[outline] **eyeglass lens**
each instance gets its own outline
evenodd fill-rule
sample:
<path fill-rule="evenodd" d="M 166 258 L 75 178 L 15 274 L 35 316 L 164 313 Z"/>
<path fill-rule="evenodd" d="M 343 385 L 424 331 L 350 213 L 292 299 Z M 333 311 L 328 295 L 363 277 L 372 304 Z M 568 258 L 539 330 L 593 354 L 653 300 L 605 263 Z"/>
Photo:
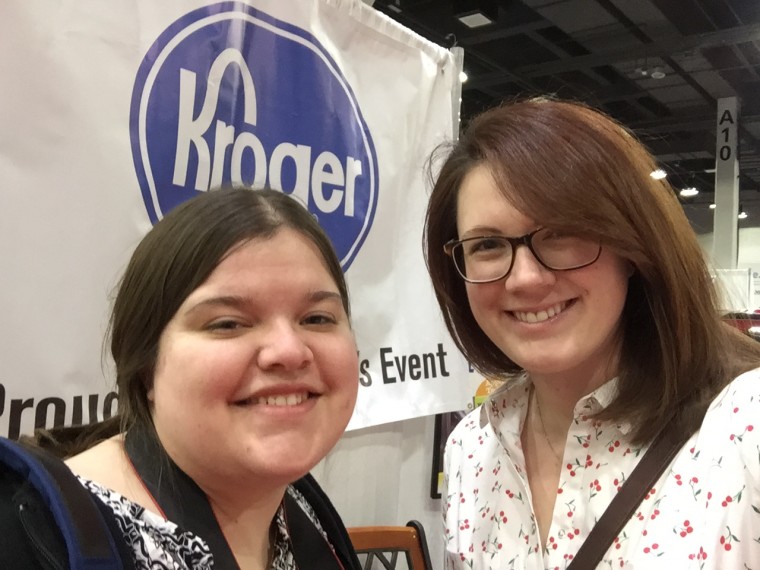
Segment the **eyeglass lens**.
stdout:
<path fill-rule="evenodd" d="M 458 243 L 452 250 L 453 257 L 458 270 L 462 276 L 471 281 L 482 282 L 500 279 L 510 271 L 515 247 L 509 239 L 500 236 L 467 239 Z M 541 263 L 549 269 L 562 270 L 577 268 L 593 263 L 598 257 L 600 250 L 600 243 L 571 235 L 558 233 L 544 228 L 529 236 L 531 250 Z"/>

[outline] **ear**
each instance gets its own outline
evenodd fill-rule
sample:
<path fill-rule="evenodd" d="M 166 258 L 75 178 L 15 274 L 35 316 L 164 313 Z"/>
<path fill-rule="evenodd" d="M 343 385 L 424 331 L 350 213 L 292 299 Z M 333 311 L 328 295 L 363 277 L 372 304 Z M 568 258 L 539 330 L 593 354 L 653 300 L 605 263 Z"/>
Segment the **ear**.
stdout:
<path fill-rule="evenodd" d="M 149 370 L 145 371 L 142 375 L 142 383 L 146 392 L 146 399 L 150 404 L 154 404 L 155 394 L 153 376 L 154 371 L 155 367 L 153 365 Z"/>

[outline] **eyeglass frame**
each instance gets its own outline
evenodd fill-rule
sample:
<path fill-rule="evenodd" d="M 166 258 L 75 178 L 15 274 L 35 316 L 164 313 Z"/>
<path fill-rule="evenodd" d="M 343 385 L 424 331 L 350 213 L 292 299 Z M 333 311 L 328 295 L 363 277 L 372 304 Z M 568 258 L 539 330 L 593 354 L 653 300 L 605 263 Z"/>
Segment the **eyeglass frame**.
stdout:
<path fill-rule="evenodd" d="M 539 232 L 548 228 L 540 227 L 530 232 L 518 237 L 513 237 L 497 235 L 487 235 L 473 236 L 462 239 L 451 239 L 443 245 L 444 253 L 450 257 L 458 274 L 468 283 L 477 284 L 481 284 L 492 283 L 503 279 L 509 275 L 513 268 L 518 246 L 525 245 L 539 264 L 543 267 L 551 271 L 569 271 L 586 267 L 598 261 L 602 250 L 602 244 L 598 242 L 598 250 L 596 255 L 592 261 L 571 267 L 558 269 L 552 267 L 542 260 L 533 247 L 532 240 L 533 236 Z M 466 242 L 485 238 L 494 238 L 504 240 L 509 243 L 512 249 L 512 254 L 509 266 L 506 272 L 499 277 L 486 280 L 479 280 L 475 281 L 468 278 L 463 274 L 458 265 L 455 257 L 453 251 L 455 247 Z"/>

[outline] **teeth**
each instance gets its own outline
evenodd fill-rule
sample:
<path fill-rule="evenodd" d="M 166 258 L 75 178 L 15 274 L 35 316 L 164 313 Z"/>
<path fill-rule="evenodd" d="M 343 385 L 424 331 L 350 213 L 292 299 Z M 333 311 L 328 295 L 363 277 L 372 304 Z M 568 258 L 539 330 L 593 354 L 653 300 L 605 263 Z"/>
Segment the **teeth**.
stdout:
<path fill-rule="evenodd" d="M 528 312 L 514 311 L 513 313 L 519 321 L 529 323 L 536 323 L 545 321 L 559 314 L 567 305 L 567 303 L 560 303 L 539 312 Z"/>
<path fill-rule="evenodd" d="M 272 406 L 294 406 L 303 402 L 309 396 L 305 393 L 297 393 L 299 394 L 280 395 L 276 396 L 260 397 L 256 400 L 258 404 Z"/>

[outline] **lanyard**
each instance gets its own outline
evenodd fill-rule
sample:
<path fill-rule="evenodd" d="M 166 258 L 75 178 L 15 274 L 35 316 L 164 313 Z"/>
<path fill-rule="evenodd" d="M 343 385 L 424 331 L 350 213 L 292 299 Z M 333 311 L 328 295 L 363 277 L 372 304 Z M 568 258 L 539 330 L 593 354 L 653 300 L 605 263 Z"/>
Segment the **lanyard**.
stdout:
<path fill-rule="evenodd" d="M 168 519 L 183 529 L 191 532 L 204 540 L 213 554 L 215 567 L 222 569 L 235 569 L 239 567 L 214 514 L 207 497 L 197 484 L 172 461 L 160 445 L 155 435 L 140 427 L 132 427 L 125 436 L 125 450 L 137 473 L 156 503 Z M 286 522 L 291 540 L 291 547 L 298 569 L 316 568 L 323 570 L 344 570 L 331 546 L 291 495 L 286 492 L 283 501 Z"/>

